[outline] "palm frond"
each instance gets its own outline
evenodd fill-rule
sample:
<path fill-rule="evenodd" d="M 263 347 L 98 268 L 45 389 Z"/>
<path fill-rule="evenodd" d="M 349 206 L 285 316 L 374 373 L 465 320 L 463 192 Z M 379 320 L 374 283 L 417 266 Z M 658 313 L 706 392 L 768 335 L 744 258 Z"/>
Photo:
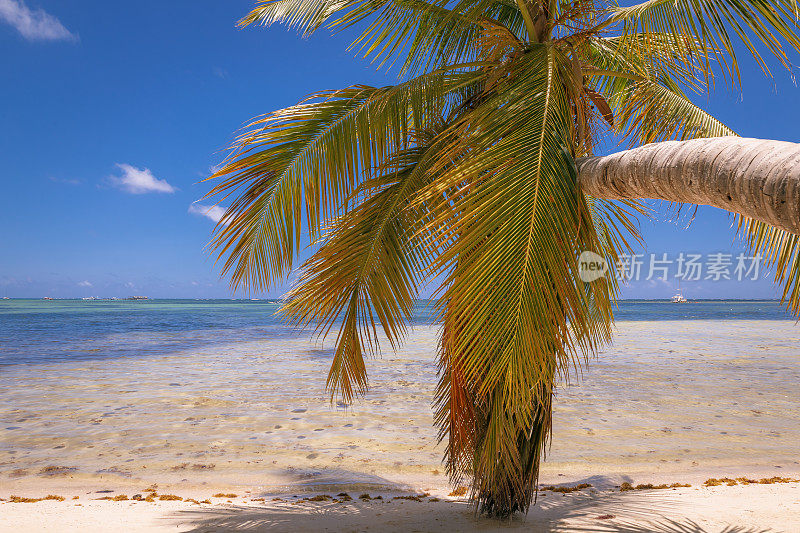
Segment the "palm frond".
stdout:
<path fill-rule="evenodd" d="M 291 28 L 298 29 L 302 35 L 306 37 L 312 34 L 334 15 L 359 4 L 361 0 L 258 0 L 257 5 L 249 13 L 239 20 L 239 27 L 254 25 L 270 26 L 275 23 L 282 23 Z"/>
<path fill-rule="evenodd" d="M 608 37 L 592 36 L 584 41 L 582 51 L 588 68 L 592 67 L 632 75 L 628 77 L 617 77 L 623 82 L 631 80 L 661 78 L 667 77 L 696 92 L 706 91 L 705 74 L 705 67 L 697 55 L 692 54 L 692 48 L 702 47 L 706 54 L 711 51 L 701 43 L 695 42 L 688 46 L 686 39 L 678 38 L 668 33 L 648 32 L 621 36 Z"/>
<path fill-rule="evenodd" d="M 764 222 L 737 215 L 736 220 L 738 231 L 752 252 L 759 255 L 765 260 L 765 264 L 775 269 L 774 279 L 775 283 L 783 287 L 781 298 L 781 303 L 786 305 L 792 314 L 800 319 L 800 235 L 776 228 Z"/>
<path fill-rule="evenodd" d="M 521 20 L 517 7 L 493 0 L 471 0 L 458 2 L 449 9 L 443 3 L 417 0 L 263 0 L 239 22 L 242 27 L 253 24 L 266 25 L 281 22 L 298 29 L 304 36 L 310 35 L 326 23 L 332 29 L 340 31 L 364 23 L 367 27 L 350 47 L 357 49 L 366 57 L 371 57 L 382 65 L 388 61 L 392 63 L 401 57 L 401 75 L 412 74 L 448 65 L 473 61 L 477 54 L 477 39 L 487 24 L 513 33 L 519 31 Z"/>
<path fill-rule="evenodd" d="M 763 46 L 788 69 L 789 63 L 783 46 L 784 42 L 796 50 L 800 50 L 800 39 L 797 34 L 798 6 L 795 0 L 647 0 L 638 5 L 612 8 L 607 24 L 622 24 L 622 36 L 628 36 L 643 33 L 667 33 L 679 40 L 683 40 L 689 52 L 704 64 L 706 74 L 711 77 L 712 63 L 719 62 L 734 82 L 739 77 L 738 63 L 733 36 L 743 43 L 768 74 L 769 70 L 760 53 L 757 43 Z"/>
<path fill-rule="evenodd" d="M 354 42 L 351 48 L 358 48 L 365 57 L 371 57 L 382 65 L 389 61 L 393 62 L 398 59 L 402 60 L 401 76 L 444 66 L 476 61 L 478 54 L 478 40 L 485 27 L 490 26 L 512 33 L 500 23 L 489 19 L 485 12 L 477 11 L 474 6 L 464 11 L 459 4 L 453 10 L 419 0 L 374 0 L 362 4 L 334 23 L 335 27 L 349 27 L 363 20 L 374 18 L 372 22 Z M 483 4 L 494 6 L 497 2 L 484 0 Z"/>
<path fill-rule="evenodd" d="M 266 115 L 252 122 L 235 143 L 231 153 L 218 171 L 209 179 L 226 177 L 208 195 L 224 198 L 236 195 L 217 230 L 211 246 L 224 261 L 223 274 L 231 273 L 232 285 L 265 290 L 284 277 L 292 267 L 295 252 L 300 242 L 303 213 L 312 239 L 318 238 L 321 225 L 341 209 L 357 185 L 376 168 L 383 166 L 397 151 L 405 148 L 410 127 L 425 127 L 425 121 L 431 110 L 446 110 L 457 91 L 482 79 L 482 72 L 433 72 L 394 86 L 379 88 L 360 86 L 317 94 L 302 104 Z"/>
<path fill-rule="evenodd" d="M 472 386 L 475 403 L 485 420 L 485 433 L 478 435 L 474 472 L 478 500 L 501 513 L 528 507 L 544 439 L 540 439 L 533 448 L 518 448 L 518 439 L 536 427 L 547 435 L 547 408 L 555 374 L 568 372 L 571 362 L 610 338 L 610 287 L 605 280 L 589 289 L 577 278 L 577 255 L 581 249 L 595 249 L 601 244 L 594 231 L 591 212 L 576 184 L 576 172 L 571 150 L 572 123 L 566 85 L 572 78 L 570 61 L 551 46 L 543 45 L 531 48 L 510 75 L 514 81 L 490 98 L 465 117 L 461 141 L 470 146 L 473 153 L 436 181 L 439 188 L 450 182 L 469 190 L 451 211 L 442 209 L 436 222 L 449 246 L 433 266 L 450 271 L 442 299 L 443 320 L 453 331 L 445 348 L 451 366 L 458 369 L 460 378 Z M 595 305 L 603 308 L 602 321 L 592 309 Z"/>
<path fill-rule="evenodd" d="M 424 216 L 410 202 L 416 190 L 427 182 L 428 176 L 424 169 L 426 146 L 422 145 L 398 153 L 383 173 L 365 182 L 354 195 L 360 197 L 355 206 L 333 221 L 328 230 L 321 238 L 322 244 L 315 254 L 303 265 L 297 286 L 287 294 L 280 312 L 293 323 L 302 327 L 312 324 L 325 336 L 337 320 L 342 319 L 327 385 L 331 398 L 338 393 L 349 404 L 354 396 L 366 392 L 367 382 L 364 355 L 374 353 L 378 347 L 377 321 L 390 342 L 396 349 L 412 313 L 420 275 L 427 263 L 427 256 L 421 253 L 416 230 Z"/>
<path fill-rule="evenodd" d="M 666 140 L 684 140 L 693 138 L 735 135 L 733 130 L 694 103 L 674 84 L 670 87 L 658 80 L 644 80 L 632 84 L 626 92 L 617 95 L 609 102 L 615 107 L 616 129 L 624 137 L 630 140 L 631 145 L 644 144 Z"/>

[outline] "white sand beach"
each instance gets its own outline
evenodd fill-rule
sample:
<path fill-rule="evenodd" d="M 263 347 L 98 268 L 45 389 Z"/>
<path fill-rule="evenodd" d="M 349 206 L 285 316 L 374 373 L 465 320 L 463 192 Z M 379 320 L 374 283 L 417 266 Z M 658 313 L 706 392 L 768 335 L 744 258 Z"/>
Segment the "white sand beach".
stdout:
<path fill-rule="evenodd" d="M 393 499 L 388 494 L 381 500 L 342 502 L 314 502 L 283 498 L 279 501 L 253 501 L 253 494 L 230 499 L 212 498 L 213 504 L 200 504 L 172 501 L 141 502 L 121 501 L 98 501 L 88 494 L 77 500 L 14 504 L 0 501 L 0 531 L 27 532 L 61 531 L 66 532 L 126 531 L 131 533 L 172 532 L 272 531 L 279 532 L 314 531 L 491 531 L 665 533 L 725 533 L 796 532 L 800 523 L 800 483 L 787 484 L 705 487 L 620 492 L 611 490 L 546 495 L 527 516 L 518 516 L 507 522 L 499 522 L 475 517 L 467 502 Z"/>

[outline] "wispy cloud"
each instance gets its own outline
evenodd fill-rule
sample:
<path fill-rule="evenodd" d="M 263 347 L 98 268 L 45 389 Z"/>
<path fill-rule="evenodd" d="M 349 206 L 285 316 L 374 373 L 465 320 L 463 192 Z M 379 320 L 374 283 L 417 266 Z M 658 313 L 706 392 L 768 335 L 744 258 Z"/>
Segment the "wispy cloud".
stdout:
<path fill-rule="evenodd" d="M 212 175 L 216 173 L 223 168 L 223 164 L 221 163 L 218 165 L 210 165 L 207 171 L 198 171 L 196 174 L 204 180 L 209 178 Z"/>
<path fill-rule="evenodd" d="M 226 210 L 225 208 L 218 205 L 214 205 L 210 206 L 196 203 L 192 203 L 189 207 L 188 212 L 194 214 L 206 217 L 216 223 L 219 223 L 223 217 Z"/>
<path fill-rule="evenodd" d="M 21 0 L 0 0 L 0 20 L 12 26 L 25 38 L 31 41 L 78 41 L 78 36 L 72 33 L 55 17 L 40 9 L 32 10 Z"/>
<path fill-rule="evenodd" d="M 76 186 L 82 184 L 82 181 L 78 179 L 59 178 L 50 176 L 52 177 L 48 178 L 53 182 L 58 183 Z"/>
<path fill-rule="evenodd" d="M 85 280 L 78 283 L 78 286 L 83 287 L 91 287 L 93 286 L 92 283 L 87 280 Z"/>
<path fill-rule="evenodd" d="M 122 171 L 122 175 L 108 177 L 111 184 L 131 194 L 143 194 L 152 192 L 165 193 L 174 193 L 177 189 L 164 180 L 156 178 L 149 169 L 145 168 L 140 169 L 127 164 L 117 164 L 116 166 Z"/>

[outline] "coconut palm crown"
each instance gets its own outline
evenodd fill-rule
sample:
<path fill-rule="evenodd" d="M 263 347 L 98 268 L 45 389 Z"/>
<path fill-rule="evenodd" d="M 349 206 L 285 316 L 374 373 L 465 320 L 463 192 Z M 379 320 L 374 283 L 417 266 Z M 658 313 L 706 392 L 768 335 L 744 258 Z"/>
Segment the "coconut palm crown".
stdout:
<path fill-rule="evenodd" d="M 364 357 L 377 353 L 380 342 L 395 347 L 404 339 L 419 290 L 433 281 L 438 322 L 442 327 L 438 355 L 440 380 L 435 397 L 435 421 L 446 444 L 445 460 L 453 484 L 469 481 L 478 511 L 500 517 L 527 510 L 535 497 L 538 473 L 550 435 L 554 385 L 568 380 L 611 336 L 613 310 L 619 289 L 614 275 L 584 284 L 578 275 L 578 254 L 589 249 L 613 264 L 639 237 L 635 218 L 646 210 L 633 198 L 611 201 L 584 193 L 577 178 L 579 165 L 606 136 L 634 146 L 660 141 L 736 135 L 732 130 L 694 104 L 689 95 L 703 93 L 716 84 L 739 85 L 739 53 L 754 57 L 769 75 L 769 63 L 789 66 L 788 52 L 799 47 L 795 3 L 787 0 L 650 0 L 632 7 L 590 0 L 263 0 L 239 22 L 241 26 L 285 23 L 307 36 L 324 27 L 357 32 L 352 48 L 379 64 L 399 68 L 399 84 L 385 87 L 355 86 L 313 94 L 295 106 L 257 117 L 244 130 L 214 178 L 221 180 L 209 195 L 229 205 L 211 242 L 235 288 L 267 290 L 288 277 L 306 228 L 316 249 L 283 302 L 281 313 L 290 323 L 336 334 L 335 348 L 327 383 L 329 393 L 348 402 L 368 389 Z M 784 297 L 795 313 L 800 309 L 800 257 L 798 235 L 739 214 L 737 224 L 746 241 L 775 265 L 776 279 L 785 286 Z"/>

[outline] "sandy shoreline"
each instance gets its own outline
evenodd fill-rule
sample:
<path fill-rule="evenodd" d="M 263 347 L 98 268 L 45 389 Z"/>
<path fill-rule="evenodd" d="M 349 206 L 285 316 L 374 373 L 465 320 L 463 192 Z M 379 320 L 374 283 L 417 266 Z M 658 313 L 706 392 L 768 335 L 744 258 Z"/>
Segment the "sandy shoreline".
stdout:
<path fill-rule="evenodd" d="M 167 356 L 10 366 L 0 376 L 0 498 L 62 495 L 66 500 L 31 503 L 0 502 L 0 531 L 313 531 L 425 531 L 515 529 L 534 531 L 715 532 L 800 531 L 800 487 L 798 483 L 704 487 L 702 482 L 711 477 L 800 478 L 800 401 L 795 384 L 800 380 L 800 331 L 792 322 L 699 320 L 680 322 L 622 322 L 614 346 L 594 361 L 578 385 L 560 387 L 555 405 L 553 446 L 540 472 L 542 484 L 564 486 L 589 483 L 592 488 L 571 494 L 547 493 L 526 518 L 503 524 L 473 519 L 468 504 L 452 500 L 429 407 L 436 381 L 432 349 L 436 342 L 436 330 L 416 327 L 402 349 L 369 362 L 372 389 L 366 399 L 350 406 L 330 404 L 323 388 L 331 348 L 297 338 L 276 338 L 191 350 Z M 213 503 L 100 501 L 101 497 L 139 494 L 156 482 L 158 492 Z M 619 492 L 625 482 L 634 484 L 689 483 L 689 488 Z M 303 501 L 303 497 L 348 492 L 356 502 Z M 393 496 L 430 493 L 423 501 L 393 500 Z M 382 500 L 359 501 L 358 494 L 384 495 Z M 235 493 L 237 498 L 214 499 L 215 493 Z"/>
<path fill-rule="evenodd" d="M 432 353 L 438 335 L 432 328 L 417 328 L 400 350 L 368 362 L 372 388 L 366 398 L 350 406 L 331 405 L 323 389 L 331 348 L 313 344 L 306 338 L 269 339 L 197 350 L 171 356 L 5 367 L 0 376 L 0 487 L 68 475 L 92 487 L 104 483 L 166 484 L 199 483 L 253 487 L 280 493 L 311 484 L 392 489 L 397 480 L 431 478 L 430 483 L 446 485 L 431 407 L 437 375 Z M 689 321 L 621 323 L 614 346 L 592 363 L 579 385 L 559 388 L 555 403 L 553 444 L 542 471 L 543 479 L 579 479 L 597 472 L 648 481 L 680 474 L 769 476 L 800 470 L 800 400 L 795 384 L 800 380 L 800 331 L 790 322 Z"/>
<path fill-rule="evenodd" d="M 765 531 L 795 532 L 800 530 L 800 483 L 792 483 L 706 486 L 660 490 L 637 490 L 624 492 L 614 489 L 599 490 L 592 488 L 566 494 L 545 491 L 529 514 L 501 523 L 475 517 L 465 501 L 436 492 L 418 500 L 398 498 L 396 493 L 371 494 L 369 500 L 358 498 L 359 494 L 352 494 L 353 500 L 334 495 L 339 501 L 309 501 L 305 494 L 275 496 L 252 493 L 209 498 L 211 504 L 180 501 L 109 501 L 96 499 L 117 494 L 81 494 L 76 501 L 65 491 L 66 500 L 31 503 L 0 502 L 0 532 L 76 531 L 182 532 L 247 531 L 532 531 L 707 533 L 753 533 Z M 199 498 L 208 492 L 187 491 L 183 496 Z"/>

